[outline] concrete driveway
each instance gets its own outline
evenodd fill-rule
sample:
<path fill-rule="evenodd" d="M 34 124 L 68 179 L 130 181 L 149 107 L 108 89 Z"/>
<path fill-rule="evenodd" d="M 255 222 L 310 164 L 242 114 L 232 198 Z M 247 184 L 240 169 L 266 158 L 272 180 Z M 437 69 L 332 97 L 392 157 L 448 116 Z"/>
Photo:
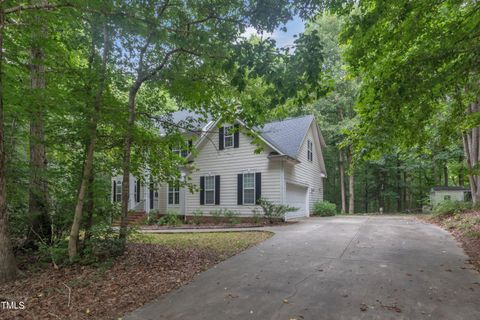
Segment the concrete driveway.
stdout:
<path fill-rule="evenodd" d="M 409 218 L 397 217 L 334 217 L 330 218 L 311 218 L 291 226 L 274 228 L 276 235 L 263 243 L 221 263 L 196 277 L 193 282 L 169 294 L 163 296 L 129 315 L 124 319 L 203 319 L 207 320 L 226 319 L 298 319 L 383 319 L 442 319 L 449 320 L 460 319 L 471 320 L 480 319 L 480 275 L 464 262 L 467 258 L 463 251 L 449 234 L 438 227 Z"/>

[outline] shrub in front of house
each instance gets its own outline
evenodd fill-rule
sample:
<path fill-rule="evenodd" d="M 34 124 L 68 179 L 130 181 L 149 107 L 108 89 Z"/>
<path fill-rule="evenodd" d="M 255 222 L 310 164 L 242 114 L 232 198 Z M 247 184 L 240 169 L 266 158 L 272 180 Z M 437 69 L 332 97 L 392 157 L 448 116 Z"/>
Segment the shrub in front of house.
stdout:
<path fill-rule="evenodd" d="M 223 213 L 221 209 L 217 209 L 209 212 L 213 220 L 214 225 L 215 224 L 219 224 L 221 222 Z"/>
<path fill-rule="evenodd" d="M 224 210 L 223 208 L 223 215 L 227 222 L 232 225 L 235 225 L 240 223 L 239 219 L 236 217 L 237 215 L 234 211 L 230 210 L 225 208 Z"/>
<path fill-rule="evenodd" d="M 298 210 L 298 208 L 292 207 L 287 205 L 279 204 L 275 204 L 268 200 L 264 198 L 261 198 L 258 200 L 258 204 L 261 208 L 263 212 L 264 217 L 271 223 L 272 223 L 276 220 L 284 219 L 286 214 L 289 212 L 293 212 Z"/>
<path fill-rule="evenodd" d="M 191 218 L 192 223 L 196 225 L 200 225 L 202 221 L 202 218 L 204 214 L 203 211 L 199 210 L 196 210 L 192 212 L 192 220 Z"/>
<path fill-rule="evenodd" d="M 158 225 L 165 226 L 178 226 L 182 224 L 182 222 L 177 213 L 173 211 L 168 211 L 166 215 L 162 217 L 158 220 Z"/>
<path fill-rule="evenodd" d="M 156 210 L 152 210 L 148 212 L 147 223 L 149 225 L 153 225 L 158 223 L 158 212 Z"/>
<path fill-rule="evenodd" d="M 327 201 L 319 201 L 314 204 L 313 211 L 313 215 L 316 216 L 326 217 L 329 216 L 335 216 L 337 212 L 336 205 Z"/>

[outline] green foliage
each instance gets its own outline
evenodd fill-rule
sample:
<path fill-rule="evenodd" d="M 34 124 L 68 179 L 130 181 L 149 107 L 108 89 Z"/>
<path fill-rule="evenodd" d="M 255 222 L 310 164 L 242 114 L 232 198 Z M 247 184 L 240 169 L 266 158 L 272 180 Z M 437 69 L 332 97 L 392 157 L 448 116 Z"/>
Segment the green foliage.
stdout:
<path fill-rule="evenodd" d="M 119 240 L 117 231 L 107 224 L 99 224 L 92 227 L 90 231 L 90 238 L 83 241 L 81 255 L 78 256 L 74 262 L 86 265 L 103 263 L 121 255 L 124 250 L 124 244 Z M 51 244 L 47 244 L 43 242 L 38 242 L 38 251 L 41 262 L 53 263 L 58 266 L 67 265 L 71 263 L 68 256 L 68 239 L 61 239 Z"/>
<path fill-rule="evenodd" d="M 182 224 L 183 223 L 181 219 L 179 217 L 177 212 L 173 211 L 168 211 L 167 214 L 162 217 L 158 220 L 158 225 L 163 226 L 178 226 Z"/>
<path fill-rule="evenodd" d="M 50 245 L 46 244 L 47 243 L 40 242 L 37 244 L 38 248 L 38 252 L 41 262 L 52 263 L 58 266 L 65 265 L 69 263 L 68 254 L 68 241 L 62 240 L 63 241 L 58 241 Z"/>
<path fill-rule="evenodd" d="M 327 216 L 335 216 L 337 212 L 337 210 L 336 205 L 327 201 L 319 201 L 314 204 L 313 211 L 313 215 L 318 216 L 326 217 Z"/>
<path fill-rule="evenodd" d="M 449 215 L 458 214 L 467 211 L 471 210 L 475 208 L 472 202 L 467 202 L 457 201 L 445 200 L 447 201 L 443 201 L 436 205 L 433 209 L 433 215 L 437 217 L 447 216 Z"/>
<path fill-rule="evenodd" d="M 342 36 L 343 41 L 346 45 L 345 57 L 353 74 L 362 78 L 362 82 L 358 102 L 356 107 L 360 120 L 351 132 L 352 139 L 356 141 L 358 157 L 378 156 L 391 149 L 393 145 L 405 148 L 431 144 L 431 140 L 442 135 L 459 140 L 460 133 L 479 124 L 478 115 L 466 116 L 465 111 L 467 106 L 476 100 L 480 93 L 478 81 L 480 75 L 478 44 L 476 38 L 480 19 L 480 10 L 477 2 L 419 0 L 412 2 L 404 0 L 381 4 L 374 0 L 365 0 L 358 3 L 358 7 L 351 12 Z"/>
<path fill-rule="evenodd" d="M 158 216 L 158 211 L 156 210 L 152 210 L 148 212 L 147 223 L 148 225 L 152 225 L 157 224 L 159 219 Z"/>
<path fill-rule="evenodd" d="M 80 262 L 84 264 L 100 263 L 121 255 L 124 251 L 124 244 L 118 237 L 118 232 L 109 225 L 104 224 L 100 224 L 92 227 L 90 239 L 86 240 L 84 249 L 80 258 Z M 130 232 L 134 232 L 132 229 Z"/>
<path fill-rule="evenodd" d="M 204 214 L 202 210 L 196 210 L 192 212 L 193 218 L 192 217 L 192 221 L 195 225 L 199 225 L 202 221 L 202 218 Z"/>
<path fill-rule="evenodd" d="M 253 209 L 252 212 L 252 220 L 254 224 L 260 224 L 262 220 L 262 216 L 260 212 L 256 209 Z"/>
<path fill-rule="evenodd" d="M 271 223 L 275 223 L 275 220 L 284 219 L 286 214 L 286 213 L 291 212 L 297 211 L 299 209 L 297 208 L 286 205 L 280 204 L 275 204 L 272 202 L 264 198 L 260 198 L 262 199 L 259 199 L 258 204 L 261 208 L 263 210 L 263 214 L 266 219 Z"/>
<path fill-rule="evenodd" d="M 217 210 L 213 210 L 209 213 L 212 217 L 214 224 L 219 224 L 221 222 L 223 213 L 221 209 L 215 209 Z"/>
<path fill-rule="evenodd" d="M 229 224 L 234 225 L 238 224 L 240 222 L 238 218 L 236 217 L 237 215 L 238 214 L 233 211 L 225 208 L 222 211 L 225 219 Z"/>

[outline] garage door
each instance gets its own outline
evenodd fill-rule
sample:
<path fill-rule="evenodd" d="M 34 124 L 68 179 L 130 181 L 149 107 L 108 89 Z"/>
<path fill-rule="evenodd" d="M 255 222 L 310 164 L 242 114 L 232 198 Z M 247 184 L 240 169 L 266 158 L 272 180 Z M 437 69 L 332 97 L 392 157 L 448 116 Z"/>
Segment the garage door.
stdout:
<path fill-rule="evenodd" d="M 294 207 L 299 208 L 299 210 L 292 212 L 287 213 L 286 220 L 290 219 L 302 217 L 308 217 L 308 203 L 307 199 L 308 195 L 308 188 L 303 186 L 287 183 L 286 186 L 286 203 L 290 206 Z"/>

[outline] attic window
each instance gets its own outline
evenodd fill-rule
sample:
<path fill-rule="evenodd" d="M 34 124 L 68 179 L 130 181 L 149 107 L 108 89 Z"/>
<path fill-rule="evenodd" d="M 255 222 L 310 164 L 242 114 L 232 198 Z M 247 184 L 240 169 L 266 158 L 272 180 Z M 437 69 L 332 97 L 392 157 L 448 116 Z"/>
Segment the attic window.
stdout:
<path fill-rule="evenodd" d="M 226 126 L 228 127 L 224 127 L 224 147 L 227 148 L 232 148 L 234 145 L 234 130 L 233 126 Z"/>
<path fill-rule="evenodd" d="M 307 157 L 308 161 L 312 162 L 313 160 L 313 144 L 311 140 L 309 138 L 307 141 Z"/>

